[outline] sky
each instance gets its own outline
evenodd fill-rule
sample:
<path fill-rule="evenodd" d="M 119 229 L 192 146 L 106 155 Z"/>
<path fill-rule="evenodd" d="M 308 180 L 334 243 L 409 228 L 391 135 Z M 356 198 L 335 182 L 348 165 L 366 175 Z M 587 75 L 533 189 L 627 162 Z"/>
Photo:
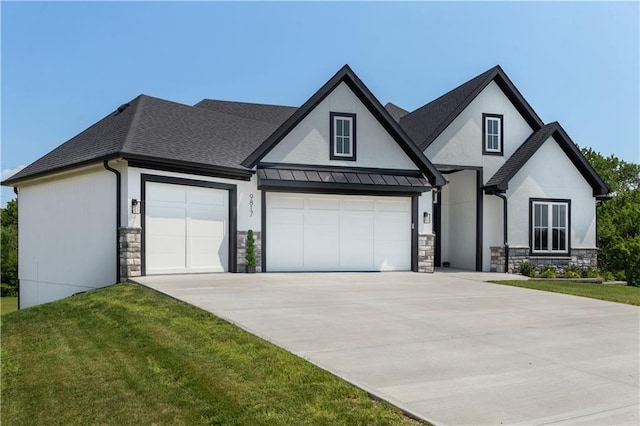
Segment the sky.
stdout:
<path fill-rule="evenodd" d="M 0 2 L 1 23 L 1 165 L 3 179 L 52 150 L 141 93 L 191 105 L 205 98 L 300 106 L 346 62 L 383 104 L 390 101 L 408 110 L 414 110 L 499 63 L 544 122 L 559 121 L 576 144 L 631 162 L 640 162 L 640 2 L 531 2 L 259 2 Z M 2 203 L 15 196 L 10 188 L 2 188 Z"/>

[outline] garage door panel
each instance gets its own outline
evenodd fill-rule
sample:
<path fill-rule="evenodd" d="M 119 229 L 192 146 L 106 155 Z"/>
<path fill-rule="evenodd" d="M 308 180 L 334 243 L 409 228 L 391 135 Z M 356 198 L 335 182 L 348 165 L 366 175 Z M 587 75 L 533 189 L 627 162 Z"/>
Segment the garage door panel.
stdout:
<path fill-rule="evenodd" d="M 328 198 L 312 197 L 305 200 L 305 208 L 308 210 L 318 211 L 319 210 L 340 210 L 340 200 L 336 198 Z"/>
<path fill-rule="evenodd" d="M 156 201 L 158 202 L 179 203 L 184 204 L 186 201 L 186 188 L 176 185 L 170 185 L 159 183 L 147 183 L 146 194 L 147 203 Z"/>
<path fill-rule="evenodd" d="M 343 201 L 342 206 L 343 211 L 375 211 L 375 200 L 360 200 L 356 198 L 348 198 Z"/>
<path fill-rule="evenodd" d="M 411 203 L 409 198 L 398 198 L 355 196 L 336 196 L 267 194 L 267 269 L 273 271 L 345 271 L 384 270 L 411 270 Z"/>
<path fill-rule="evenodd" d="M 228 197 L 226 191 L 213 191 L 207 188 L 191 188 L 188 194 L 188 203 L 191 205 L 213 206 L 217 206 L 222 209 L 226 204 Z"/>
<path fill-rule="evenodd" d="M 204 272 L 220 272 L 226 270 L 228 263 L 228 191 L 217 189 L 148 182 L 146 188 L 145 248 L 146 252 L 146 274 Z"/>

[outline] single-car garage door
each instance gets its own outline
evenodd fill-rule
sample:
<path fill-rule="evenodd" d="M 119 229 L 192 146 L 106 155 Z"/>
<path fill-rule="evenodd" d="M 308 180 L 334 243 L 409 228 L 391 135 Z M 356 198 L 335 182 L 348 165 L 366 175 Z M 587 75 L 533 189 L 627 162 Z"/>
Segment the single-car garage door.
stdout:
<path fill-rule="evenodd" d="M 411 269 L 411 199 L 407 197 L 393 197 L 292 194 L 267 192 L 267 231 L 266 236 L 267 250 L 267 271 L 383 271 Z"/>
<path fill-rule="evenodd" d="M 206 272 L 225 272 L 228 268 L 229 245 L 228 194 L 225 190 L 163 183 L 146 182 L 145 230 L 146 274 L 160 274 Z"/>

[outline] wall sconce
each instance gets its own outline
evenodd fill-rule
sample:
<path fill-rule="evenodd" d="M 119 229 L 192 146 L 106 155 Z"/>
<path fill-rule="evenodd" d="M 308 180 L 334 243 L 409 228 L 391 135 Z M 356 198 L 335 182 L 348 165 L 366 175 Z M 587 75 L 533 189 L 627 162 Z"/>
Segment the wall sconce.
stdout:
<path fill-rule="evenodd" d="M 141 203 L 142 202 L 136 199 L 132 199 L 131 202 L 131 210 L 132 214 L 140 214 L 141 210 L 140 209 Z"/>
<path fill-rule="evenodd" d="M 431 216 L 429 212 L 424 212 L 423 215 L 423 222 L 424 224 L 428 224 L 431 223 Z"/>

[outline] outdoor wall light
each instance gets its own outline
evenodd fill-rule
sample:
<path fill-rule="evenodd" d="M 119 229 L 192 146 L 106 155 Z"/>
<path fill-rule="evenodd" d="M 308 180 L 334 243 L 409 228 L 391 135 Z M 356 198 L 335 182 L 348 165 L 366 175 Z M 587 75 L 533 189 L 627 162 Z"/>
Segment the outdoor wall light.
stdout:
<path fill-rule="evenodd" d="M 424 212 L 423 215 L 423 222 L 424 224 L 428 224 L 431 223 L 431 216 L 429 212 Z"/>
<path fill-rule="evenodd" d="M 140 214 L 140 209 L 141 201 L 140 201 L 136 199 L 132 199 L 131 202 L 131 210 L 132 214 Z"/>

